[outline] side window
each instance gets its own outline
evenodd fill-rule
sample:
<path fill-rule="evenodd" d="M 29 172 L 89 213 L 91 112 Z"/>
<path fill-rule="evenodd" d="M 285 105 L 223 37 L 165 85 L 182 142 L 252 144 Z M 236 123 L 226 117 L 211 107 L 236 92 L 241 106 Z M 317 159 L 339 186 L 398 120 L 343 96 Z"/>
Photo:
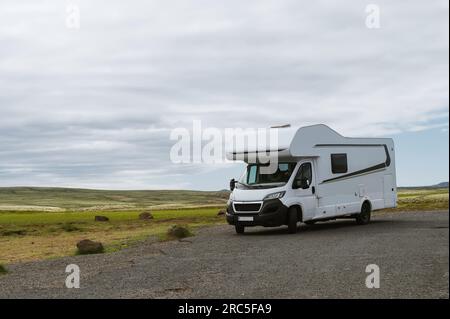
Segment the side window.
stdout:
<path fill-rule="evenodd" d="M 254 184 L 258 181 L 256 181 L 257 175 L 257 169 L 258 169 L 257 165 L 253 165 L 249 167 L 248 172 L 248 178 L 247 183 L 250 184 Z"/>
<path fill-rule="evenodd" d="M 312 179 L 312 167 L 311 163 L 305 163 L 300 166 L 295 179 L 294 182 L 295 183 L 297 188 L 301 188 L 306 189 L 311 185 Z M 302 186 L 303 183 L 307 183 L 303 185 Z"/>
<path fill-rule="evenodd" d="M 335 174 L 341 173 L 345 173 L 348 171 L 347 158 L 347 154 L 331 154 L 331 161 L 332 173 Z"/>

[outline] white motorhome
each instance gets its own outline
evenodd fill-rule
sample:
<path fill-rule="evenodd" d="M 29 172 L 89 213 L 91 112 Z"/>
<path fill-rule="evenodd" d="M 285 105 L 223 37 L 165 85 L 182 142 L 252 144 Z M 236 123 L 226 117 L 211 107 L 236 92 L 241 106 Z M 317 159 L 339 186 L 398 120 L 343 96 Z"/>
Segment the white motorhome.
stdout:
<path fill-rule="evenodd" d="M 390 138 L 350 138 L 344 137 L 325 125 L 320 124 L 297 129 L 278 128 L 278 144 L 276 150 L 261 149 L 257 146 L 250 149 L 245 146 L 239 150 L 235 145 L 227 154 L 227 158 L 233 160 L 241 157 L 248 166 L 239 181 L 231 180 L 230 184 L 231 192 L 226 215 L 228 223 L 234 225 L 237 233 L 243 233 L 246 226 L 262 226 L 271 227 L 287 225 L 290 233 L 296 233 L 298 221 L 308 224 L 340 218 L 355 218 L 358 224 L 366 224 L 370 222 L 371 211 L 387 208 L 396 207 L 397 201 L 394 143 Z M 264 174 L 261 169 L 265 164 L 254 162 L 255 154 L 270 151 L 276 156 L 278 166 L 274 174 Z"/>

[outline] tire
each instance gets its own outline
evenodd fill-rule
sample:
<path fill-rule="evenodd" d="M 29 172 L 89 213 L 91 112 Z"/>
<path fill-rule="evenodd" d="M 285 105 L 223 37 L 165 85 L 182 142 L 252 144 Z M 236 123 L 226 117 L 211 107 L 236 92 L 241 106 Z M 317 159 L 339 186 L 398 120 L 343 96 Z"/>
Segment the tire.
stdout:
<path fill-rule="evenodd" d="M 303 222 L 307 225 L 313 225 L 317 222 L 316 221 L 311 220 Z"/>
<path fill-rule="evenodd" d="M 297 210 L 294 208 L 290 208 L 288 212 L 288 230 L 289 234 L 293 234 L 297 232 L 297 224 L 298 220 L 297 215 Z"/>
<path fill-rule="evenodd" d="M 235 230 L 237 234 L 243 234 L 245 231 L 245 226 L 239 225 L 235 225 Z"/>
<path fill-rule="evenodd" d="M 371 207 L 369 203 L 368 202 L 364 202 L 361 209 L 361 213 L 359 213 L 356 217 L 356 223 L 359 225 L 365 225 L 369 223 L 371 218 Z"/>

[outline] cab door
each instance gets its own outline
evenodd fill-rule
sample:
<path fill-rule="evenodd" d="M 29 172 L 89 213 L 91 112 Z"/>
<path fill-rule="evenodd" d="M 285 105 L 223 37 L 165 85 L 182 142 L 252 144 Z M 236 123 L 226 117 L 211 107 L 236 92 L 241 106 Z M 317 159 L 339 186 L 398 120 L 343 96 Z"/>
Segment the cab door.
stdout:
<path fill-rule="evenodd" d="M 311 161 L 301 163 L 298 170 L 293 182 L 292 186 L 295 196 L 298 197 L 298 200 L 301 205 L 303 213 L 303 220 L 307 220 L 312 219 L 315 215 L 317 207 L 316 184 L 316 180 L 314 175 L 313 164 Z"/>

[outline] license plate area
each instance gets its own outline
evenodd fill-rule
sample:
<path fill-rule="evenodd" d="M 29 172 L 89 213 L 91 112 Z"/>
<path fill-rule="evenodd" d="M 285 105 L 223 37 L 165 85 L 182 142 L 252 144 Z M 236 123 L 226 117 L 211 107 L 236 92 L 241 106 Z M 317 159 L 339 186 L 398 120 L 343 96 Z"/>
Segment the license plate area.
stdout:
<path fill-rule="evenodd" d="M 246 222 L 250 221 L 254 221 L 254 217 L 252 216 L 238 216 L 238 221 L 246 221 Z"/>

